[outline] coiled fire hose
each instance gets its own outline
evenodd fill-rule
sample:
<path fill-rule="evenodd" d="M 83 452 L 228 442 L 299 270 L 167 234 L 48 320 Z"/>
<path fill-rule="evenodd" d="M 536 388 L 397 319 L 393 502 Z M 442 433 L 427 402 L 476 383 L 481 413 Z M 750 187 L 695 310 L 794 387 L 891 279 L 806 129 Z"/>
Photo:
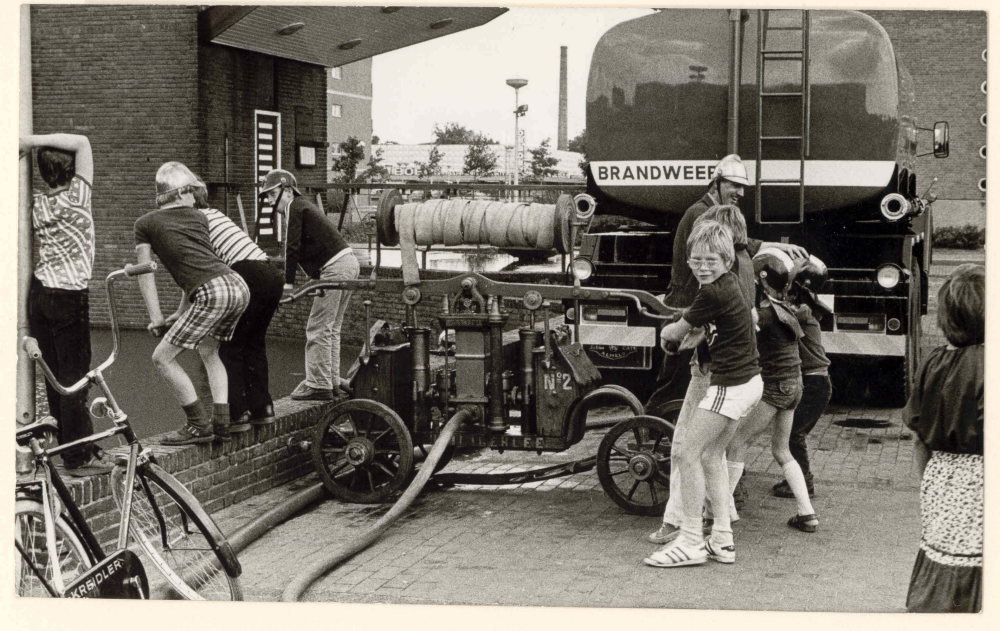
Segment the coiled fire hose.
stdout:
<path fill-rule="evenodd" d="M 575 213 L 573 197 L 561 195 L 556 204 L 512 203 L 485 200 L 437 199 L 419 203 L 405 203 L 394 206 L 394 224 L 401 250 L 403 280 L 406 286 L 420 283 L 415 246 L 483 244 L 503 248 L 554 250 L 566 255 L 570 249 L 570 223 Z"/>
<path fill-rule="evenodd" d="M 357 537 L 314 562 L 291 581 L 282 594 L 282 602 L 297 602 L 311 584 L 340 564 L 375 543 L 382 535 L 409 507 L 418 496 L 433 473 L 436 466 L 460 425 L 471 418 L 472 412 L 468 410 L 459 410 L 445 425 L 415 479 L 389 511 L 374 524 Z"/>

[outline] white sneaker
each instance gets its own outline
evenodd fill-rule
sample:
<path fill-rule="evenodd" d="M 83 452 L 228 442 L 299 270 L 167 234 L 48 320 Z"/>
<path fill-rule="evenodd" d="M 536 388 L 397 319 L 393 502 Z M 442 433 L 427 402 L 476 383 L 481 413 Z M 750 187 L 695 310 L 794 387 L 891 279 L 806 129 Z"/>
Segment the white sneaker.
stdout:
<path fill-rule="evenodd" d="M 707 561 L 708 555 L 703 544 L 692 547 L 677 539 L 671 544 L 666 546 L 644 559 L 645 564 L 656 567 L 677 567 L 703 564 Z"/>
<path fill-rule="evenodd" d="M 663 546 L 672 542 L 679 536 L 680 528 L 664 522 L 658 530 L 648 536 L 648 540 L 652 543 Z"/>
<path fill-rule="evenodd" d="M 713 541 L 710 537 L 705 543 L 705 547 L 708 557 L 720 563 L 731 564 L 735 562 L 735 545 L 732 543 L 725 545 Z"/>

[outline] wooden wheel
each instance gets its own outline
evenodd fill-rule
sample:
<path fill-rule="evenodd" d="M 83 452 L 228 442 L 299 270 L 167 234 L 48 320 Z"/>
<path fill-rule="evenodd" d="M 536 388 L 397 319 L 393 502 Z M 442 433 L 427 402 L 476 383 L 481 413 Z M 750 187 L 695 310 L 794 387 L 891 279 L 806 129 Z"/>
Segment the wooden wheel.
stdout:
<path fill-rule="evenodd" d="M 332 408 L 315 428 L 311 450 L 314 464 L 325 487 L 337 498 L 354 503 L 377 503 L 385 500 L 400 488 L 413 470 L 413 445 L 409 432 L 398 415 L 385 405 L 371 400 L 359 399 L 344 402 Z"/>
<path fill-rule="evenodd" d="M 638 416 L 619 423 L 611 428 L 600 444 L 597 457 L 597 473 L 603 489 L 610 499 L 630 513 L 642 515 L 662 515 L 669 495 L 670 456 L 674 425 L 660 418 L 649 416 Z"/>

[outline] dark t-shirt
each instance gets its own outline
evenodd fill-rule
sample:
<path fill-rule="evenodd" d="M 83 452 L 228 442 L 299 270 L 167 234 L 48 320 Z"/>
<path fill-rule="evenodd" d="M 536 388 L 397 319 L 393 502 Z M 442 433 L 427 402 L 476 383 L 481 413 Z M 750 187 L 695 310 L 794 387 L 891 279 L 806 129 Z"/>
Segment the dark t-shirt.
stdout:
<path fill-rule="evenodd" d="M 178 207 L 152 211 L 140 217 L 134 224 L 135 239 L 137 244 L 149 244 L 175 281 L 189 297 L 195 289 L 214 278 L 233 272 L 214 252 L 209 235 L 208 221 L 203 213 L 195 208 Z"/>
<path fill-rule="evenodd" d="M 334 226 L 320 210 L 303 196 L 296 196 L 288 208 L 288 225 L 285 249 L 285 283 L 294 284 L 297 266 L 301 265 L 306 274 L 314 279 L 318 279 L 322 268 L 333 256 L 350 247 Z"/>
<path fill-rule="evenodd" d="M 904 421 L 928 448 L 935 451 L 984 455 L 984 344 L 950 349 L 946 346 L 937 347 L 927 356 L 919 370 L 910 399 L 904 411 Z"/>
<path fill-rule="evenodd" d="M 807 305 L 801 305 L 796 312 L 796 316 L 804 334 L 799 340 L 799 354 L 802 364 L 801 368 L 803 375 L 827 369 L 831 362 L 826 356 L 823 344 L 820 325 Z"/>
<path fill-rule="evenodd" d="M 766 381 L 777 381 L 798 378 L 801 372 L 801 362 L 799 352 L 799 340 L 802 333 L 801 329 L 794 329 L 788 325 L 787 321 L 780 318 L 775 310 L 784 308 L 780 304 L 771 303 L 766 306 L 762 305 L 758 310 L 759 315 L 757 340 L 760 357 L 761 378 Z M 791 316 L 791 312 L 785 311 L 786 316 Z"/>
<path fill-rule="evenodd" d="M 756 337 L 752 322 L 750 306 L 744 298 L 736 274 L 727 271 L 714 282 L 700 287 L 691 305 L 684 313 L 683 319 L 695 327 L 706 327 L 712 366 L 711 385 L 731 386 L 742 385 L 760 372 Z"/>

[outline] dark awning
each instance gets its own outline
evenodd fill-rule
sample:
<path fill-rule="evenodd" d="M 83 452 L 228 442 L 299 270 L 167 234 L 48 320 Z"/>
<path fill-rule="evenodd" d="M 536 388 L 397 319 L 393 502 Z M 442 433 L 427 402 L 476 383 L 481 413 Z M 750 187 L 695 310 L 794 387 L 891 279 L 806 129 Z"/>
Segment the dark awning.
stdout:
<path fill-rule="evenodd" d="M 336 67 L 425 41 L 485 24 L 507 11 L 504 7 L 360 7 L 338 6 L 211 6 L 200 13 L 202 40 L 214 43 L 329 67 Z"/>

